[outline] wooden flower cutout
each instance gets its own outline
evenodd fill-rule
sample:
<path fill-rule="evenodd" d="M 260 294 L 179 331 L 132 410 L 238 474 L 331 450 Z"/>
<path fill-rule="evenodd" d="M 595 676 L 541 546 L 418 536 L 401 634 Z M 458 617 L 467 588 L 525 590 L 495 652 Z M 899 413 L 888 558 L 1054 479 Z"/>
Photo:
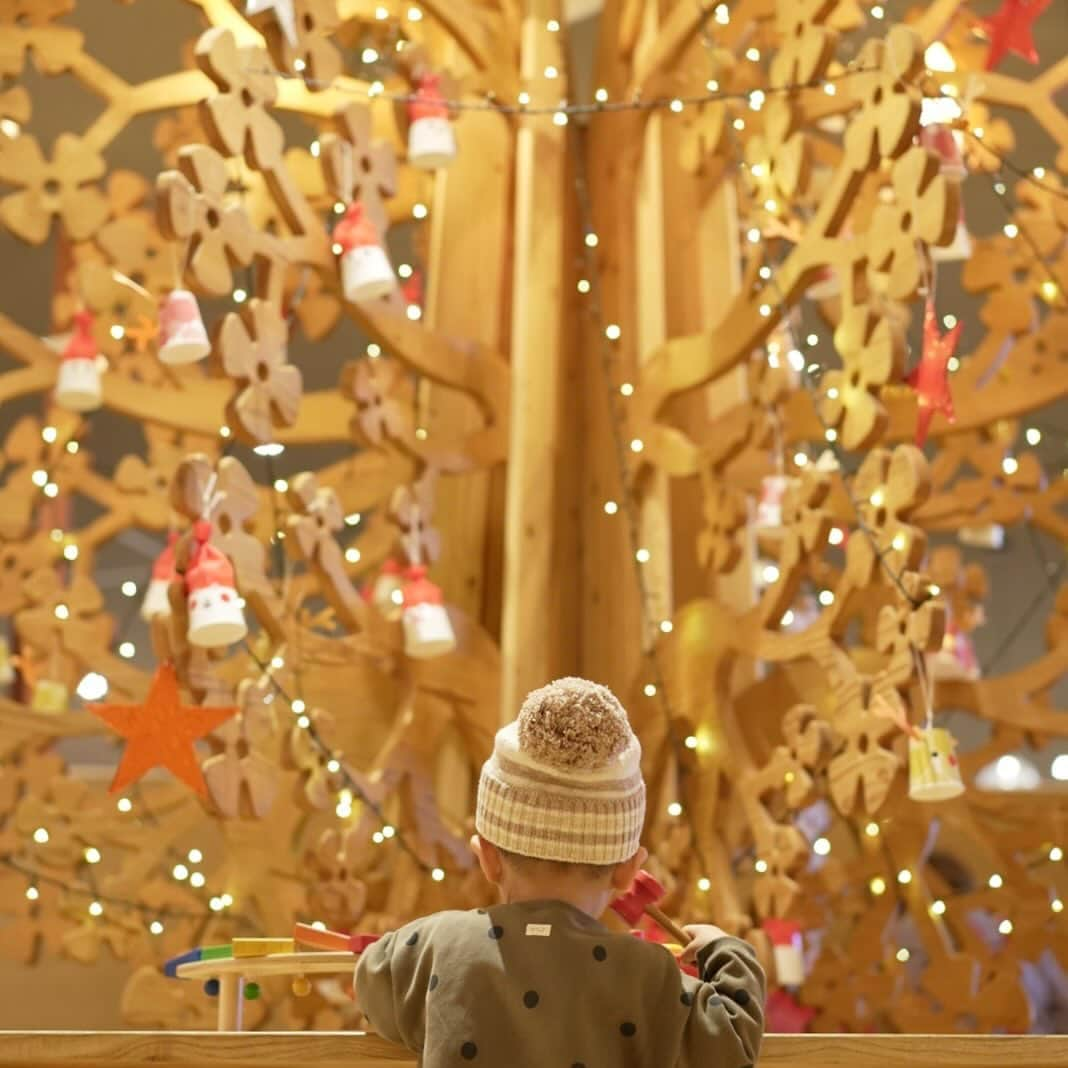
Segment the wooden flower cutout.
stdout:
<path fill-rule="evenodd" d="M 98 152 L 73 134 L 63 133 L 56 139 L 52 161 L 45 160 L 36 138 L 24 131 L 19 137 L 7 140 L 0 155 L 0 182 L 22 188 L 0 199 L 0 221 L 14 234 L 30 244 L 40 245 L 48 238 L 53 217 L 59 218 L 68 237 L 75 241 L 86 241 L 107 221 L 109 211 L 106 196 L 94 183 L 106 173 L 105 162 Z"/>
<path fill-rule="evenodd" d="M 287 71 L 298 71 L 308 83 L 316 83 L 313 88 L 324 88 L 323 83 L 330 83 L 342 73 L 342 61 L 339 51 L 330 39 L 341 22 L 335 0 L 294 0 L 295 41 L 290 40 L 276 18 L 263 23 L 262 30 L 272 57 L 278 66 Z"/>
<path fill-rule="evenodd" d="M 364 205 L 365 212 L 382 238 L 389 226 L 389 217 L 385 202 L 397 193 L 397 172 L 396 157 L 392 145 L 385 141 L 373 141 L 371 111 L 364 105 L 352 102 L 334 118 L 339 132 L 325 134 L 321 139 L 321 158 L 327 188 L 336 201 L 346 205 L 358 200 Z"/>
<path fill-rule="evenodd" d="M 777 88 L 808 83 L 823 76 L 834 54 L 838 35 L 825 24 L 838 4 L 838 0 L 790 0 L 777 4 L 776 27 L 780 35 L 780 42 L 770 67 L 771 85 Z"/>
<path fill-rule="evenodd" d="M 241 439 L 258 444 L 274 441 L 276 426 L 292 426 L 297 417 L 302 389 L 302 377 L 299 370 L 288 363 L 286 350 L 288 335 L 286 324 L 275 306 L 258 298 L 250 301 L 243 313 L 231 312 L 225 317 L 217 346 L 225 373 L 242 385 L 230 402 L 227 411 L 230 424 Z"/>
<path fill-rule="evenodd" d="M 877 206 L 868 233 L 868 254 L 869 276 L 874 288 L 895 300 L 908 300 L 915 296 L 924 277 L 925 245 L 946 245 L 952 240 L 959 215 L 959 184 L 940 175 L 938 158 L 921 146 L 914 146 L 893 165 L 891 180 L 896 202 Z"/>
<path fill-rule="evenodd" d="M 218 87 L 220 92 L 202 102 L 202 119 L 216 147 L 230 156 L 243 156 L 249 165 L 259 171 L 270 171 L 280 167 L 285 138 L 280 126 L 266 109 L 274 104 L 277 94 L 276 79 L 266 53 L 260 48 L 238 48 L 232 32 L 219 26 L 203 34 L 197 43 L 196 56 L 198 65 Z"/>
<path fill-rule="evenodd" d="M 410 559 L 414 562 L 434 563 L 440 555 L 440 533 L 431 524 L 434 505 L 434 484 L 436 480 L 436 471 L 430 467 L 412 486 L 403 485 L 396 488 L 391 501 L 390 511 L 391 517 L 401 529 L 403 543 Z"/>
<path fill-rule="evenodd" d="M 829 476 L 809 465 L 791 484 L 786 491 L 782 507 L 782 527 L 778 563 L 779 577 L 766 591 L 761 603 L 765 620 L 773 627 L 777 627 L 782 617 L 797 595 L 802 575 L 802 565 L 806 556 L 825 544 L 831 525 L 831 517 L 823 507 L 830 490 Z"/>
<path fill-rule="evenodd" d="M 764 199 L 775 199 L 784 209 L 799 195 L 807 189 L 811 171 L 811 161 L 805 136 L 798 128 L 796 108 L 784 97 L 774 97 L 764 108 L 763 132 L 750 138 L 745 147 L 745 153 L 750 172 Z"/>
<path fill-rule="evenodd" d="M 908 685 L 916 670 L 915 654 L 921 654 L 941 648 L 946 624 L 946 612 L 944 602 L 931 598 L 927 578 L 911 571 L 902 576 L 902 584 L 911 601 L 899 594 L 893 604 L 884 605 L 880 610 L 877 621 L 876 648 L 888 658 L 887 666 L 880 674 L 875 691 L 886 697 L 886 687 L 891 686 L 900 689 Z"/>
<path fill-rule="evenodd" d="M 879 396 L 882 386 L 901 379 L 904 369 L 904 341 L 889 320 L 876 315 L 865 305 L 850 308 L 834 332 L 835 345 L 843 361 L 843 369 L 827 372 L 821 380 L 820 410 L 824 422 L 837 430 L 843 447 L 850 451 L 870 447 L 882 436 L 889 418 Z"/>
<path fill-rule="evenodd" d="M 747 520 L 746 502 L 743 494 L 722 482 L 717 481 L 705 488 L 703 510 L 705 525 L 698 536 L 697 547 L 698 559 L 702 565 L 717 574 L 727 573 L 737 566 L 741 556 L 742 546 L 739 534 Z"/>
<path fill-rule="evenodd" d="M 681 165 L 686 172 L 692 174 L 704 173 L 707 164 L 720 153 L 726 136 L 728 116 L 726 102 L 719 100 L 706 100 L 687 110 L 681 131 L 679 152 Z"/>
<path fill-rule="evenodd" d="M 336 493 L 332 488 L 319 486 L 315 475 L 305 472 L 290 480 L 287 496 L 294 513 L 288 519 L 286 544 L 290 553 L 307 562 L 315 572 L 324 595 L 335 611 L 339 619 L 352 629 L 361 627 L 367 615 L 366 605 L 349 580 L 342 551 L 336 537 L 344 527 L 344 513 Z"/>
<path fill-rule="evenodd" d="M 885 40 L 870 38 L 861 50 L 857 60 L 858 71 L 849 80 L 851 92 L 861 102 L 861 109 L 852 119 L 846 131 L 844 145 L 849 164 L 856 171 L 869 171 L 880 157 L 895 159 L 910 145 L 918 129 L 921 107 L 921 93 L 913 83 L 924 67 L 922 44 L 916 32 L 901 23 L 892 27 Z"/>
<path fill-rule="evenodd" d="M 909 517 L 930 495 L 930 479 L 924 454 L 913 445 L 899 445 L 892 453 L 885 449 L 874 449 L 864 460 L 853 481 L 852 494 L 860 509 L 865 525 L 882 553 L 883 564 L 879 565 L 879 556 L 866 535 L 849 538 L 846 559 L 846 577 L 856 589 L 870 585 L 878 568 L 886 582 L 892 581 L 886 571 L 898 576 L 917 569 L 925 556 L 927 540 L 924 531 L 908 522 Z"/>
<path fill-rule="evenodd" d="M 398 365 L 393 361 L 383 358 L 354 361 L 344 368 L 342 378 L 342 389 L 356 400 L 358 408 L 357 424 L 363 436 L 373 445 L 381 445 L 386 438 L 402 440 L 409 425 L 406 409 L 396 395 Z"/>
<path fill-rule="evenodd" d="M 1015 337 L 1033 332 L 1036 316 L 1036 295 L 1042 282 L 1047 276 L 1026 243 L 1000 234 L 975 242 L 973 254 L 963 265 L 962 282 L 968 292 L 986 294 L 978 317 L 988 329 L 1011 334 Z"/>
<path fill-rule="evenodd" d="M 835 721 L 835 731 L 843 744 L 828 766 L 828 788 L 835 805 L 844 816 L 850 814 L 855 807 L 858 791 L 862 794 L 865 811 L 870 815 L 876 813 L 884 804 L 900 764 L 899 758 L 880 743 L 897 730 L 893 720 L 873 708 L 853 708 Z"/>
<path fill-rule="evenodd" d="M 232 267 L 249 265 L 254 250 L 252 230 L 244 210 L 239 206 L 227 203 L 228 172 L 224 159 L 207 146 L 193 145 L 179 151 L 179 171 L 162 172 L 157 180 L 159 228 L 166 238 L 183 242 L 188 250 L 186 273 L 194 286 L 213 296 L 228 295 L 232 289 Z"/>
<path fill-rule="evenodd" d="M 1013 126 L 1006 119 L 994 116 L 988 107 L 979 103 L 972 103 L 966 108 L 965 121 L 970 130 L 982 129 L 982 137 L 965 136 L 963 148 L 964 159 L 969 173 L 993 174 L 1002 171 L 1006 157 L 1011 157 L 1016 148 L 1016 138 Z"/>

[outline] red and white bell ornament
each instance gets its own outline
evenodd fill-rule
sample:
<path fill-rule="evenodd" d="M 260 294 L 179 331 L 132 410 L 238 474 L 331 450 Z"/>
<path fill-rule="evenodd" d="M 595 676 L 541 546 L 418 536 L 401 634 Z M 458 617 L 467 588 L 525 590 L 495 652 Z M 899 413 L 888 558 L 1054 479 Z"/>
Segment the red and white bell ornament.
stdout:
<path fill-rule="evenodd" d="M 84 412 L 98 409 L 102 402 L 102 391 L 98 348 L 93 335 L 94 316 L 89 310 L 81 310 L 74 316 L 74 330 L 62 353 L 55 393 L 56 403 L 69 411 Z"/>
<path fill-rule="evenodd" d="M 929 726 L 924 729 L 916 729 L 909 740 L 909 798 L 919 802 L 934 802 L 952 799 L 961 795 L 964 791 L 959 762 L 956 753 L 956 742 L 949 730 Z"/>
<path fill-rule="evenodd" d="M 158 354 L 161 361 L 173 365 L 187 364 L 201 360 L 211 352 L 211 344 L 194 294 L 186 290 L 178 289 L 169 293 L 161 306 L 159 319 L 160 335 Z"/>
<path fill-rule="evenodd" d="M 362 203 L 357 201 L 350 205 L 342 219 L 335 227 L 332 237 L 340 258 L 342 284 L 345 300 L 352 302 L 370 301 L 388 295 L 396 288 L 397 280 L 387 253 L 382 246 L 375 226 L 367 216 Z"/>
<path fill-rule="evenodd" d="M 174 546 L 177 540 L 177 533 L 171 533 L 168 538 L 168 542 L 155 561 L 147 590 L 141 606 L 141 617 L 148 622 L 157 617 L 169 618 L 171 614 L 169 595 L 169 588 L 176 575 Z"/>
<path fill-rule="evenodd" d="M 405 654 L 410 658 L 425 659 L 445 655 L 454 650 L 457 643 L 448 613 L 444 605 L 441 590 L 427 578 L 426 568 L 420 564 L 408 568 L 407 577 L 403 592 L 404 604 L 402 618 L 405 643 Z"/>
<path fill-rule="evenodd" d="M 971 681 L 980 678 L 980 668 L 971 635 L 959 627 L 953 619 L 948 618 L 941 648 L 928 656 L 928 663 L 933 678 L 943 680 Z"/>
<path fill-rule="evenodd" d="M 772 944 L 777 979 L 781 986 L 794 987 L 801 985 L 805 977 L 802 934 L 800 925 L 792 921 L 776 918 L 770 918 L 764 921 L 763 928 Z"/>
<path fill-rule="evenodd" d="M 226 646 L 244 638 L 248 632 L 243 613 L 243 601 L 236 590 L 233 566 L 227 556 L 210 543 L 211 524 L 201 519 L 194 528 L 195 545 L 190 566 L 185 575 L 189 620 L 187 638 L 190 644 L 205 648 L 216 648 Z"/>
<path fill-rule="evenodd" d="M 762 479 L 760 496 L 757 504 L 756 517 L 757 530 L 766 531 L 782 528 L 782 511 L 783 501 L 791 480 L 787 475 L 768 475 Z"/>
<path fill-rule="evenodd" d="M 373 585 L 371 596 L 371 601 L 387 621 L 394 622 L 402 618 L 405 604 L 403 570 L 402 566 L 396 559 L 388 558 L 383 564 L 380 572 Z"/>
<path fill-rule="evenodd" d="M 456 145 L 454 133 L 440 89 L 440 78 L 437 74 L 427 73 L 420 78 L 416 92 L 409 104 L 408 160 L 412 165 L 423 169 L 432 170 L 447 166 L 456 157 Z"/>

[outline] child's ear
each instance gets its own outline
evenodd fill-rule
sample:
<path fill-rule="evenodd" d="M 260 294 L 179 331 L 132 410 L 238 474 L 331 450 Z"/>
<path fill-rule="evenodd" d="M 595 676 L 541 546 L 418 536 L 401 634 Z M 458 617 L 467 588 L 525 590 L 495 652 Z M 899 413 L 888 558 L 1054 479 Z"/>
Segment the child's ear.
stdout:
<path fill-rule="evenodd" d="M 635 878 L 648 858 L 648 852 L 644 847 L 640 847 L 632 857 L 616 866 L 613 872 L 612 881 L 612 887 L 621 892 L 625 892 L 629 890 Z"/>
<path fill-rule="evenodd" d="M 474 834 L 470 841 L 471 848 L 479 862 L 480 867 L 486 879 L 495 886 L 500 883 L 503 872 L 503 864 L 499 851 L 492 843 L 482 839 L 480 835 Z"/>

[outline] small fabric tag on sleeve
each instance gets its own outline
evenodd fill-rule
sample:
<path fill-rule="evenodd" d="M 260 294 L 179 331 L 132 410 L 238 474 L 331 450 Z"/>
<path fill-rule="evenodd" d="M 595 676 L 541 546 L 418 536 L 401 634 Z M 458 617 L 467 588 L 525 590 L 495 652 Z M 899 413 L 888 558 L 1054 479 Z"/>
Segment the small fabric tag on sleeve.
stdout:
<path fill-rule="evenodd" d="M 552 924 L 537 924 L 531 923 L 526 925 L 525 933 L 529 937 L 550 937 L 552 929 Z"/>

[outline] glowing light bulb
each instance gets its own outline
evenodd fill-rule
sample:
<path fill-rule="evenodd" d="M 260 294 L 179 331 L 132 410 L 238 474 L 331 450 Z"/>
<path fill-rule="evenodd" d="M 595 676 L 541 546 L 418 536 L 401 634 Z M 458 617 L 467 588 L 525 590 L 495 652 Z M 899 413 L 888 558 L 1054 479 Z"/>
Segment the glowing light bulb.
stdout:
<path fill-rule="evenodd" d="M 656 695 L 657 691 L 655 684 L 651 683 L 646 683 L 643 690 L 645 696 L 652 698 Z"/>
<path fill-rule="evenodd" d="M 38 469 L 33 472 L 31 476 L 31 480 L 35 486 L 42 488 L 47 484 L 49 480 L 47 472 L 41 469 Z"/>
<path fill-rule="evenodd" d="M 1013 239 L 1018 236 L 1019 230 L 1017 224 L 1009 223 L 1003 227 L 1003 231 L 1006 237 Z"/>
<path fill-rule="evenodd" d="M 123 797 L 116 802 L 117 810 L 123 813 L 129 813 L 132 809 L 132 803 L 130 799 Z"/>
<path fill-rule="evenodd" d="M 601 103 L 607 102 L 608 98 L 608 91 L 604 88 L 598 88 L 594 94 L 596 102 Z"/>
<path fill-rule="evenodd" d="M 869 499 L 872 506 L 876 508 L 881 508 L 885 501 L 885 493 L 883 489 L 879 488 L 872 493 Z"/>
<path fill-rule="evenodd" d="M 632 383 L 628 382 L 625 382 L 620 385 L 620 394 L 625 397 L 629 397 L 633 395 L 634 391 L 634 387 Z"/>
<path fill-rule="evenodd" d="M 25 897 L 31 901 L 36 901 L 39 897 L 39 892 L 36 886 L 30 885 L 25 892 Z"/>
<path fill-rule="evenodd" d="M 941 916 L 945 914 L 946 910 L 946 905 L 944 901 L 939 899 L 931 903 L 930 910 L 931 914 L 935 916 Z"/>
<path fill-rule="evenodd" d="M 594 248 L 598 246 L 599 240 L 596 233 L 590 232 L 585 235 L 584 242 L 588 248 Z"/>
<path fill-rule="evenodd" d="M 838 435 L 837 430 L 830 426 L 825 432 L 825 439 L 831 443 L 837 441 Z"/>
<path fill-rule="evenodd" d="M 618 340 L 621 336 L 621 329 L 618 324 L 608 324 L 605 329 L 605 336 L 610 340 Z"/>
<path fill-rule="evenodd" d="M 683 111 L 684 107 L 683 100 L 676 98 L 671 100 L 669 106 L 670 110 L 675 113 L 679 113 Z"/>
<path fill-rule="evenodd" d="M 618 504 L 613 500 L 609 500 L 605 502 L 603 507 L 606 514 L 611 516 L 617 514 L 618 510 Z"/>
<path fill-rule="evenodd" d="M 683 810 L 681 803 L 677 801 L 672 801 L 667 807 L 668 814 L 673 817 L 677 817 L 681 815 Z"/>
<path fill-rule="evenodd" d="M 845 538 L 844 531 L 838 527 L 833 527 L 828 534 L 828 543 L 833 546 L 838 546 L 842 544 Z"/>
<path fill-rule="evenodd" d="M 189 877 L 189 869 L 183 864 L 179 863 L 174 866 L 172 870 L 172 874 L 175 880 L 179 881 L 183 881 Z"/>
<path fill-rule="evenodd" d="M 910 870 L 906 869 L 903 869 L 898 872 L 897 879 L 898 883 L 902 885 L 907 885 L 911 883 L 912 879 L 912 874 Z"/>
<path fill-rule="evenodd" d="M 1014 475 L 1019 470 L 1019 464 L 1016 458 L 1010 455 L 1005 457 L 1002 462 L 1002 470 L 1007 475 Z"/>
<path fill-rule="evenodd" d="M 1012 922 L 1008 919 L 1004 919 L 999 925 L 998 929 L 1001 934 L 1005 936 L 1010 935 L 1013 931 L 1014 928 Z"/>
<path fill-rule="evenodd" d="M 204 874 L 198 871 L 191 872 L 190 883 L 194 888 L 202 888 L 205 884 L 206 880 Z"/>
<path fill-rule="evenodd" d="M 553 114 L 553 124 L 560 127 L 567 126 L 569 119 L 567 113 L 564 111 L 558 111 Z"/>
<path fill-rule="evenodd" d="M 988 880 L 988 886 L 992 889 L 998 889 L 1002 888 L 1004 884 L 1003 877 L 997 873 L 993 873 Z"/>
<path fill-rule="evenodd" d="M 795 619 L 795 615 L 793 610 L 787 610 L 781 618 L 781 625 L 788 627 L 792 625 Z"/>
<path fill-rule="evenodd" d="M 818 595 L 818 600 L 820 604 L 826 607 L 831 605 L 835 602 L 835 597 L 833 592 L 829 590 L 821 590 Z M 869 824 L 868 827 L 877 826 L 878 825 Z M 876 834 L 878 832 L 876 828 Z"/>
<path fill-rule="evenodd" d="M 643 547 L 638 549 L 635 554 L 635 557 L 638 562 L 643 564 L 649 562 L 651 555 L 649 550 Z"/>
<path fill-rule="evenodd" d="M 138 589 L 136 582 L 129 580 L 122 582 L 121 591 L 123 595 L 129 598 L 136 596 Z"/>
<path fill-rule="evenodd" d="M 774 564 L 769 563 L 765 565 L 762 571 L 762 576 L 764 581 L 769 584 L 776 582 L 780 574 L 778 567 Z"/>
<path fill-rule="evenodd" d="M 95 865 L 101 861 L 102 857 L 100 852 L 97 848 L 89 846 L 84 850 L 83 855 L 87 863 Z"/>
<path fill-rule="evenodd" d="M 1058 846 L 1054 846 L 1049 850 L 1048 857 L 1051 862 L 1058 863 L 1063 859 L 1064 854 L 1062 849 Z"/>
<path fill-rule="evenodd" d="M 332 759 L 327 762 L 327 769 L 330 773 L 335 774 L 339 772 L 341 768 L 340 762 L 336 759 Z"/>
<path fill-rule="evenodd" d="M 38 844 L 46 844 L 49 840 L 50 836 L 46 828 L 42 827 L 37 827 L 33 833 L 33 840 Z"/>
<path fill-rule="evenodd" d="M 700 892 L 708 892 L 711 888 L 711 881 L 706 877 L 702 877 L 698 879 L 697 885 Z"/>
<path fill-rule="evenodd" d="M 807 465 L 809 461 L 807 454 L 799 451 L 794 455 L 793 459 L 796 466 L 803 467 Z"/>
<path fill-rule="evenodd" d="M 235 303 L 243 303 L 247 298 L 248 294 L 243 288 L 236 288 L 232 294 L 232 298 Z"/>
<path fill-rule="evenodd" d="M 1040 288 L 1041 296 L 1049 303 L 1055 303 L 1059 296 L 1059 289 L 1057 285 L 1053 280 L 1047 279 L 1041 283 Z"/>
<path fill-rule="evenodd" d="M 97 672 L 89 672 L 79 681 L 76 691 L 77 695 L 84 701 L 99 701 L 106 695 L 109 686 L 107 678 Z"/>
<path fill-rule="evenodd" d="M 96 917 L 101 916 L 104 910 L 103 905 L 98 901 L 94 901 L 89 904 L 88 910 L 91 916 Z"/>
<path fill-rule="evenodd" d="M 1028 444 L 1032 446 L 1037 446 L 1041 441 L 1042 437 L 1041 432 L 1038 428 L 1030 427 L 1025 431 L 1025 438 Z"/>
<path fill-rule="evenodd" d="M 444 870 L 439 867 L 435 867 L 431 872 L 431 877 L 434 882 L 442 882 L 446 876 Z"/>
<path fill-rule="evenodd" d="M 578 292 L 582 294 L 588 294 L 591 289 L 590 281 L 584 278 L 578 280 L 577 285 Z"/>
<path fill-rule="evenodd" d="M 150 933 L 157 936 L 164 932 L 164 926 L 160 921 L 156 920 L 149 925 Z"/>
<path fill-rule="evenodd" d="M 696 750 L 699 744 L 698 739 L 695 735 L 688 735 L 684 741 L 685 747 L 691 750 Z"/>
<path fill-rule="evenodd" d="M 908 949 L 902 946 L 896 953 L 896 959 L 902 963 L 907 963 L 910 959 L 910 953 Z"/>
<path fill-rule="evenodd" d="M 130 659 L 134 657 L 136 653 L 136 648 L 133 642 L 125 641 L 119 645 L 118 650 L 120 656 L 126 659 Z"/>
<path fill-rule="evenodd" d="M 766 873 L 768 870 L 768 865 L 766 861 L 762 859 L 757 859 L 754 864 L 754 868 L 757 873 L 762 874 Z"/>
<path fill-rule="evenodd" d="M 669 620 L 664 620 L 660 622 L 659 628 L 662 633 L 671 633 L 673 629 L 673 623 Z"/>
<path fill-rule="evenodd" d="M 875 877 L 869 881 L 869 889 L 874 896 L 880 896 L 885 893 L 887 887 L 885 880 L 880 877 Z"/>
<path fill-rule="evenodd" d="M 634 438 L 630 443 L 630 448 L 633 453 L 641 453 L 645 445 L 641 439 Z"/>
<path fill-rule="evenodd" d="M 813 843 L 813 851 L 820 856 L 827 856 L 831 851 L 831 844 L 828 839 L 824 837 L 819 837 Z"/>
<path fill-rule="evenodd" d="M 361 554 L 359 549 L 353 546 L 349 546 L 345 551 L 344 555 L 347 562 L 353 564 L 360 562 Z"/>
<path fill-rule="evenodd" d="M 54 613 L 56 618 L 64 621 L 70 619 L 70 614 L 69 607 L 65 604 L 60 603 L 55 606 Z"/>
<path fill-rule="evenodd" d="M 41 436 L 44 442 L 48 444 L 55 443 L 58 435 L 57 428 L 49 425 L 44 427 L 41 432 Z"/>

